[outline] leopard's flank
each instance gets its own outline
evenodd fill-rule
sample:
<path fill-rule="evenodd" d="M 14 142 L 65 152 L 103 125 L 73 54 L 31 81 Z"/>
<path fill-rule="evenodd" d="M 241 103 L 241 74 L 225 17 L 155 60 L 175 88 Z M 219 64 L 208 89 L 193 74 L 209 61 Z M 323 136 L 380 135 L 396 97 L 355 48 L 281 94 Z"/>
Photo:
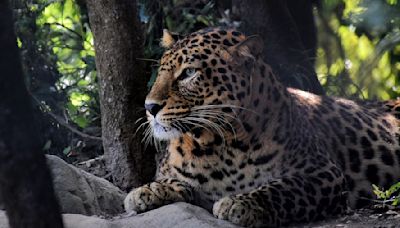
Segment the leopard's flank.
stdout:
<path fill-rule="evenodd" d="M 155 181 L 130 192 L 125 200 L 125 210 L 147 211 L 172 202 L 184 201 L 199 205 L 211 211 L 217 218 L 224 219 L 243 226 L 279 226 L 291 223 L 312 221 L 343 212 L 347 204 L 353 208 L 365 206 L 373 199 L 371 184 L 386 187 L 400 180 L 400 101 L 376 102 L 358 102 L 345 99 L 316 95 L 300 90 L 284 87 L 274 75 L 272 70 L 260 57 L 263 45 L 261 39 L 256 36 L 247 37 L 238 31 L 228 29 L 215 28 L 198 31 L 176 42 L 166 30 L 162 42 L 167 49 L 162 58 L 157 78 L 145 102 L 148 123 L 147 136 L 169 142 L 165 154 L 159 165 Z"/>

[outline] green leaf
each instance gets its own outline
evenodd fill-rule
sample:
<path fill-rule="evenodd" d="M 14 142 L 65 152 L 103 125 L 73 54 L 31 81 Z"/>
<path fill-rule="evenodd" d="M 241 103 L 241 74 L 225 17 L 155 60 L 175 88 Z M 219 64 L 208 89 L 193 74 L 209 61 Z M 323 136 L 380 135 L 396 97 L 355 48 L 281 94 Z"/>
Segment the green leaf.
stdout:
<path fill-rule="evenodd" d="M 374 184 L 372 185 L 374 194 L 376 195 L 378 199 L 386 199 L 386 195 L 384 191 L 383 193 L 383 189 L 382 191 L 377 185 Z"/>
<path fill-rule="evenodd" d="M 400 205 L 399 204 L 400 199 L 398 195 L 393 201 L 392 204 L 394 206 Z"/>
<path fill-rule="evenodd" d="M 78 86 L 83 87 L 88 85 L 91 83 L 89 81 L 85 80 L 81 79 L 83 80 L 79 80 L 77 84 Z"/>
<path fill-rule="evenodd" d="M 400 182 L 397 183 L 393 185 L 387 190 L 389 195 L 390 196 L 391 196 L 400 189 Z"/>
<path fill-rule="evenodd" d="M 51 140 L 47 140 L 47 141 L 43 147 L 43 150 L 49 150 L 51 147 L 52 141 Z"/>
<path fill-rule="evenodd" d="M 86 118 L 82 116 L 77 116 L 73 119 L 76 124 L 78 124 L 79 127 L 83 128 L 87 127 L 88 123 L 89 125 L 89 120 Z"/>
<path fill-rule="evenodd" d="M 22 47 L 22 43 L 20 39 L 21 38 L 17 38 L 17 45 L 20 49 Z"/>
<path fill-rule="evenodd" d="M 68 156 L 69 152 L 70 153 L 72 149 L 69 145 L 68 147 L 64 148 L 63 153 L 64 155 Z"/>

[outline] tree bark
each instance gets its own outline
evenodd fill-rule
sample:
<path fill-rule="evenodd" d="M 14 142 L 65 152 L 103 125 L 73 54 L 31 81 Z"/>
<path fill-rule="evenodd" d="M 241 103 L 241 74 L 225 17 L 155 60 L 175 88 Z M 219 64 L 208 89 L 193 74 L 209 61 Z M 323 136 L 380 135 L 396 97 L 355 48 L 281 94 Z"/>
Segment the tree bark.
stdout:
<path fill-rule="evenodd" d="M 271 65 L 273 69 L 284 84 L 288 86 L 297 88 L 323 95 L 324 91 L 318 80 L 313 66 L 315 57 L 316 41 L 316 33 L 312 10 L 312 5 L 310 0 L 299 0 L 287 2 L 287 0 L 257 0 L 247 1 L 233 0 L 233 13 L 241 16 L 241 21 L 240 30 L 249 35 L 259 34 L 264 39 L 264 58 L 265 62 Z"/>
<path fill-rule="evenodd" d="M 54 193 L 50 173 L 46 164 L 45 157 L 41 150 L 42 144 L 34 122 L 32 105 L 26 89 L 16 42 L 16 37 L 13 30 L 13 23 L 11 10 L 9 9 L 8 0 L 0 0 L 0 98 L 0 191 L 1 197 L 4 202 L 11 227 L 16 228 L 22 227 L 53 228 L 63 227 L 58 205 Z"/>
<path fill-rule="evenodd" d="M 144 117 L 143 107 L 147 86 L 148 77 L 144 74 L 142 64 L 136 59 L 142 56 L 143 50 L 143 33 L 137 17 L 136 6 L 136 1 L 100 0 L 87 0 L 87 7 L 95 44 L 97 72 L 100 80 L 100 100 L 101 108 L 103 145 L 108 168 L 111 172 L 114 183 L 122 189 L 138 186 L 151 180 L 155 172 L 154 150 L 145 151 L 141 142 L 140 133 L 135 137 L 136 126 L 135 121 L 140 117 Z"/>

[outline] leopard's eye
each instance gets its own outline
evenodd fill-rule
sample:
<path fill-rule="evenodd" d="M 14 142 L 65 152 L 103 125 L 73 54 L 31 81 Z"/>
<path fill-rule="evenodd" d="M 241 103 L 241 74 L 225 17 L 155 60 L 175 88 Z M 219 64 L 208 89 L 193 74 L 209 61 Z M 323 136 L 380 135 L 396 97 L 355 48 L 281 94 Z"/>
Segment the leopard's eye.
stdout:
<path fill-rule="evenodd" d="M 193 68 L 189 68 L 185 69 L 185 74 L 189 77 L 193 76 L 196 72 L 197 71 Z"/>
<path fill-rule="evenodd" d="M 196 74 L 196 69 L 194 68 L 188 68 L 184 69 L 180 76 L 176 79 L 181 80 L 192 77 L 193 76 Z"/>

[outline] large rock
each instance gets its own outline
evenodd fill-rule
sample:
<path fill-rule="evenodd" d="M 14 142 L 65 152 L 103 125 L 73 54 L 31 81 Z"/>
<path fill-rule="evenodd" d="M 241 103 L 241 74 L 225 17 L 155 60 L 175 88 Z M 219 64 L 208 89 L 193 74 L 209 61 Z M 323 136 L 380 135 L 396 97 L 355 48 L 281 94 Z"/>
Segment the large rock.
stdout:
<path fill-rule="evenodd" d="M 107 220 L 98 217 L 73 214 L 64 214 L 63 217 L 65 228 L 220 228 L 218 227 L 234 228 L 238 227 L 228 222 L 214 218 L 212 215 L 202 208 L 185 203 L 176 203 L 159 208 L 142 214 L 122 217 Z M 7 221 L 4 211 L 0 211 L 0 228 L 8 228 Z"/>
<path fill-rule="evenodd" d="M 66 163 L 61 159 L 56 156 L 47 155 L 47 162 L 52 173 L 55 191 L 61 207 L 62 213 L 66 213 L 90 215 L 114 215 L 123 212 L 123 200 L 126 194 L 106 180 L 93 175 Z"/>
<path fill-rule="evenodd" d="M 60 204 L 62 213 L 80 214 L 89 215 L 114 215 L 123 212 L 123 201 L 126 194 L 106 180 L 93 175 L 66 163 L 61 159 L 56 156 L 47 155 L 47 161 L 53 176 L 53 179 L 55 191 Z"/>

